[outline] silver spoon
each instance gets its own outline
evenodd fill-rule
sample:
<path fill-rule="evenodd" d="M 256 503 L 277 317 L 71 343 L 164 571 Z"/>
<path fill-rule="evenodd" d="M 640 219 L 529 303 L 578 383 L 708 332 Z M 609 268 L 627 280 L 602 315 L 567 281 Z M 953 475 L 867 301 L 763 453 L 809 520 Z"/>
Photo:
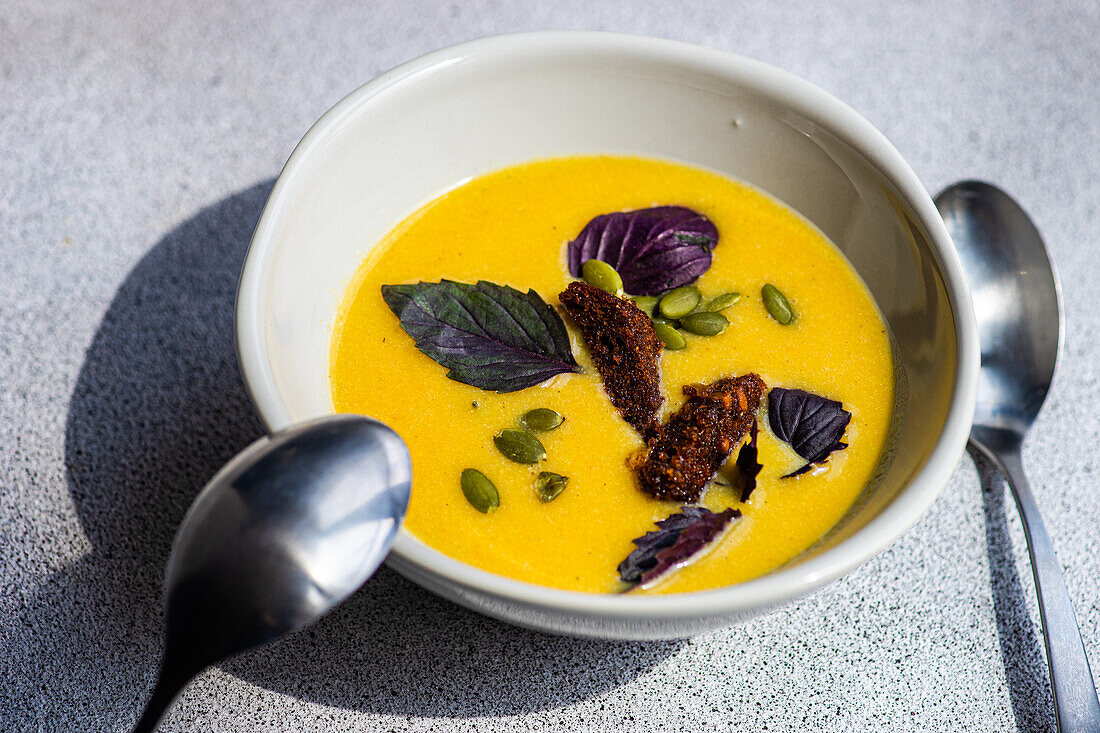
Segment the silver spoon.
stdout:
<path fill-rule="evenodd" d="M 361 416 L 339 415 L 301 424 L 258 440 L 235 457 L 212 478 L 187 512 L 175 539 L 166 574 L 166 642 L 159 680 L 134 733 L 151 732 L 183 687 L 206 666 L 310 624 L 351 595 L 373 574 L 388 552 L 408 506 L 411 475 L 410 458 L 404 442 L 385 425 Z"/>
<path fill-rule="evenodd" d="M 1041 238 L 1028 216 L 1011 197 L 991 184 L 968 180 L 946 188 L 934 200 L 958 249 L 973 296 L 981 347 L 981 363 L 976 414 L 969 442 L 989 458 L 1006 475 L 1022 519 L 1037 590 L 1057 722 L 1060 730 L 1100 732 L 1100 706 L 1081 637 L 1057 557 L 1022 468 L 1021 447 L 1026 433 L 1041 408 L 1052 381 L 1062 341 L 1059 283 Z"/>

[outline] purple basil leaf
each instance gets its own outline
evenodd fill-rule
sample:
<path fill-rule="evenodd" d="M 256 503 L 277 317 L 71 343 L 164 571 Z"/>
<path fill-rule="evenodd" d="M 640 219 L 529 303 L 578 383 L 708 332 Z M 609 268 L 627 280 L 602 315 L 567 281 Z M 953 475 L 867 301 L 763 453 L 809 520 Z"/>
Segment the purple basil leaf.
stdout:
<path fill-rule="evenodd" d="M 806 465 L 782 478 L 796 476 L 809 470 L 813 464 L 826 460 L 833 451 L 845 449 L 847 445 L 841 441 L 852 415 L 839 402 L 799 389 L 772 388 L 769 393 L 769 422 L 772 430 L 779 439 L 788 443 L 798 455 L 807 461 Z"/>
<path fill-rule="evenodd" d="M 591 259 L 599 259 L 613 266 L 622 278 L 624 290 L 632 295 L 656 295 L 693 282 L 710 268 L 713 250 L 719 238 L 716 226 L 703 215 L 684 207 L 666 206 L 596 216 L 567 247 L 569 272 L 575 277 L 580 277 L 582 264 Z"/>
<path fill-rule="evenodd" d="M 555 375 L 580 370 L 572 354 L 569 338 L 561 316 L 533 290 L 523 293 L 510 287 L 482 281 L 475 285 L 443 280 L 439 282 L 381 286 L 382 297 L 422 352 L 449 370 L 448 378 L 486 390 L 512 392 L 538 384 Z"/>
<path fill-rule="evenodd" d="M 728 524 L 741 516 L 740 512 L 731 508 L 719 513 L 714 513 L 703 507 L 683 506 L 680 512 L 657 522 L 658 530 L 649 532 L 633 541 L 636 547 L 618 567 L 618 573 L 623 581 L 632 585 L 647 585 L 674 569 L 681 566 L 715 540 Z"/>
<path fill-rule="evenodd" d="M 758 463 L 758 449 L 757 445 L 758 429 L 758 422 L 754 418 L 750 432 L 750 440 L 741 446 L 737 456 L 736 463 L 742 478 L 741 496 L 739 501 L 746 502 L 755 488 L 757 483 L 756 478 L 762 468 L 762 464 Z"/>

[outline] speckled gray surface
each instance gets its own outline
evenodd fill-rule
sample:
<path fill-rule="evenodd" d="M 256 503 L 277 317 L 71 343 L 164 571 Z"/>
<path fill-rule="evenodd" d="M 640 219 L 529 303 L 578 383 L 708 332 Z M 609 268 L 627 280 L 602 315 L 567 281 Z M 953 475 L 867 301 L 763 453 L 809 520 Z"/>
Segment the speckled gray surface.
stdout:
<path fill-rule="evenodd" d="M 172 533 L 189 501 L 220 463 L 261 432 L 239 381 L 231 340 L 232 299 L 244 248 L 273 178 L 300 135 L 331 103 L 387 67 L 442 45 L 496 32 L 554 28 L 615 30 L 676 38 L 743 53 L 802 75 L 847 101 L 887 134 L 932 192 L 963 176 L 994 180 L 1027 203 L 1061 268 L 1068 325 L 1064 364 L 1025 456 L 1061 559 L 1094 668 L 1100 667 L 1100 493 L 1097 486 L 1099 315 L 1095 262 L 1100 228 L 1100 6 L 1095 2 L 779 2 L 421 1 L 240 3 L 4 0 L 0 19 L 0 730 L 127 731 L 152 683 L 160 644 L 159 585 Z M 342 730 L 1050 730 L 1053 724 L 1032 584 L 1017 517 L 1000 481 L 966 457 L 930 513 L 893 547 L 858 571 L 809 598 L 745 625 L 682 642 L 622 643 L 564 640 L 512 628 L 455 608 L 386 571 L 316 628 L 210 670 L 186 692 L 164 726 L 165 731 Z"/>

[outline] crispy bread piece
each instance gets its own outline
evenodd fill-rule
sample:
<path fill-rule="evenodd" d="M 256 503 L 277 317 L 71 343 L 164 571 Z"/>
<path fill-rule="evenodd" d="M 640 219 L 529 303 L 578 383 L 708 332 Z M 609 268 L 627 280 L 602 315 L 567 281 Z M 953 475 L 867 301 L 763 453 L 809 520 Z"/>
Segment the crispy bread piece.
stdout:
<path fill-rule="evenodd" d="M 638 468 L 639 482 L 643 490 L 658 499 L 692 503 L 699 499 L 704 488 L 750 428 L 766 386 L 758 375 L 751 373 L 738 377 L 721 379 L 709 385 L 686 385 L 682 391 L 689 398 L 648 443 L 648 451 Z"/>
<path fill-rule="evenodd" d="M 646 438 L 656 435 L 658 429 L 657 412 L 664 400 L 660 389 L 659 356 L 663 345 L 656 335 L 650 320 L 634 303 L 582 282 L 573 282 L 559 296 L 560 301 L 580 329 L 609 397 L 624 419 Z"/>

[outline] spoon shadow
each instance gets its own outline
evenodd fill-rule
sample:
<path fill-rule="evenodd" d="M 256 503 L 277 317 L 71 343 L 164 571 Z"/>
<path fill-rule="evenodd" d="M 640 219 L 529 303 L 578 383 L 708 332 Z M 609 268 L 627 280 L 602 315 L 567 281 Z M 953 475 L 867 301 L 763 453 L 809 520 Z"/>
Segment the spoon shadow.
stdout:
<path fill-rule="evenodd" d="M 968 445 L 968 449 L 977 469 L 981 486 L 987 550 L 991 579 L 993 604 L 1001 653 L 1009 695 L 1018 731 L 1025 732 L 1055 730 L 1055 722 L 1050 684 L 1045 658 L 1039 636 L 1028 612 L 1031 596 L 1025 590 L 1017 570 L 1008 523 L 1005 497 L 1010 491 L 1002 474 L 980 451 Z"/>
<path fill-rule="evenodd" d="M 53 572 L 35 591 L 16 601 L 9 631 L 0 635 L 0 710 L 15 710 L 19 728 L 51 730 L 119 730 L 129 727 L 152 686 L 162 646 L 162 583 L 173 536 L 189 504 L 209 478 L 238 451 L 263 433 L 239 376 L 233 336 L 233 306 L 238 275 L 253 228 L 273 183 L 268 179 L 201 210 L 162 237 L 136 265 L 115 294 L 86 353 L 68 406 L 64 450 L 68 486 L 76 516 L 91 548 L 85 556 Z M 383 569 L 358 594 L 314 627 L 222 665 L 234 675 L 277 692 L 339 707 L 432 716 L 503 714 L 562 705 L 610 689 L 648 671 L 679 648 L 679 643 L 629 644 L 572 641 L 520 630 L 460 609 Z"/>

